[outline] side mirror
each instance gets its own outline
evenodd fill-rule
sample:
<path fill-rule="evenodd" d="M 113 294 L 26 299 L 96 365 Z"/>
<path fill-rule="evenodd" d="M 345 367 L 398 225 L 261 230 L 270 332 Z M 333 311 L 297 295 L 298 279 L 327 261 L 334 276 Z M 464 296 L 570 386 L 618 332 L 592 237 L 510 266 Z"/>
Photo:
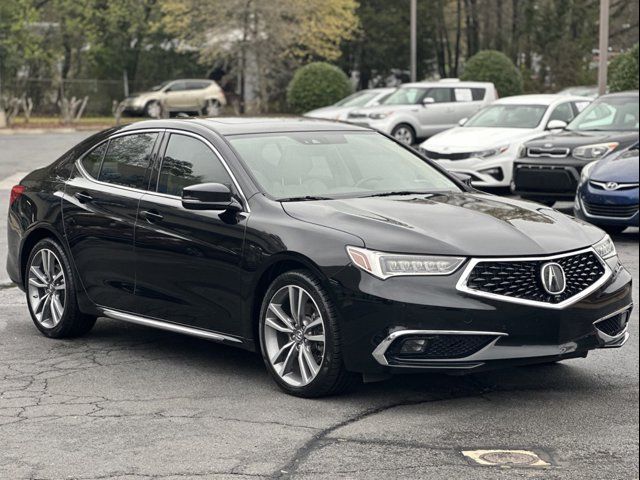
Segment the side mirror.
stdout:
<path fill-rule="evenodd" d="M 466 117 L 459 120 L 458 125 L 462 127 L 463 126 L 467 123 L 468 119 L 468 117 Z"/>
<path fill-rule="evenodd" d="M 183 207 L 188 210 L 193 210 L 228 211 L 241 211 L 243 206 L 235 199 L 230 189 L 225 184 L 211 183 L 188 186 L 183 190 L 182 201 Z"/>
<path fill-rule="evenodd" d="M 432 97 L 425 97 L 422 101 L 423 106 L 428 106 L 426 105 L 434 104 L 435 103 L 435 99 Z"/>
<path fill-rule="evenodd" d="M 567 123 L 561 120 L 553 120 L 549 121 L 546 127 L 546 130 L 563 130 L 567 127 Z"/>
<path fill-rule="evenodd" d="M 469 187 L 472 187 L 472 177 L 469 175 L 464 173 L 458 172 L 451 172 L 456 178 Z"/>

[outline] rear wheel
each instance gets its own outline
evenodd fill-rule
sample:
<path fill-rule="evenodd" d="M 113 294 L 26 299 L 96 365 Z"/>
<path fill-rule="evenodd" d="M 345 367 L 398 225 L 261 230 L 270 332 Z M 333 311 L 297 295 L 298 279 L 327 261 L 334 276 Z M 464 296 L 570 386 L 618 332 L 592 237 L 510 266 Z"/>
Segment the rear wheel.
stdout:
<path fill-rule="evenodd" d="M 329 297 L 316 277 L 307 271 L 293 271 L 284 274 L 275 279 L 266 293 L 262 304 L 259 327 L 260 342 L 263 358 L 269 372 L 281 389 L 290 394 L 302 397 L 317 397 L 340 393 L 356 378 L 344 369 L 341 338 L 335 310 Z"/>
<path fill-rule="evenodd" d="M 85 315 L 78 309 L 75 286 L 75 282 L 69 260 L 62 248 L 54 240 L 46 239 L 41 241 L 35 246 L 30 255 L 25 274 L 28 305 L 32 319 L 36 327 L 46 336 L 53 338 L 61 338 L 79 336 L 89 332 L 96 322 L 96 318 Z"/>
<path fill-rule="evenodd" d="M 406 145 L 411 146 L 416 142 L 416 136 L 415 132 L 411 126 L 407 124 L 400 124 L 395 127 L 392 131 L 391 135 L 397 140 Z"/>

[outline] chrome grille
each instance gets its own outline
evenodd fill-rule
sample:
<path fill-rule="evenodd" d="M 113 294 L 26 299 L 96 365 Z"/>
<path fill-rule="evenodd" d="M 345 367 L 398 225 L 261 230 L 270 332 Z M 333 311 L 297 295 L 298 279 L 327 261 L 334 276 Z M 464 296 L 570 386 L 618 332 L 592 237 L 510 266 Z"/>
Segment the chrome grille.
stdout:
<path fill-rule="evenodd" d="M 498 261 L 478 261 L 468 275 L 466 282 L 466 290 L 473 292 L 484 293 L 509 299 L 536 302 L 553 305 L 562 303 L 581 294 L 593 286 L 605 276 L 606 270 L 602 262 L 593 251 L 589 250 L 551 259 L 539 259 L 511 261 L 507 259 Z M 566 289 L 562 294 L 554 295 L 547 293 L 542 284 L 540 272 L 543 265 L 550 261 L 556 262 L 561 265 L 565 273 L 566 279 Z"/>
<path fill-rule="evenodd" d="M 566 148 L 562 148 L 552 147 L 548 148 L 540 147 L 528 147 L 527 152 L 529 157 L 537 158 L 541 157 L 558 158 L 564 158 L 569 157 L 570 149 Z"/>

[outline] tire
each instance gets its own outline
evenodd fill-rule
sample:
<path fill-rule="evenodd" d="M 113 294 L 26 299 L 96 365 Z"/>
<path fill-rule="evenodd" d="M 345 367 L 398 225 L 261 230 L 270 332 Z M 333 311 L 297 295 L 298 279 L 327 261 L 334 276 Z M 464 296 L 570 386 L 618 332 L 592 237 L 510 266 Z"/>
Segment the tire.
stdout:
<path fill-rule="evenodd" d="M 626 230 L 627 226 L 607 225 L 598 225 L 598 227 L 602 229 L 611 235 L 617 235 L 622 233 Z"/>
<path fill-rule="evenodd" d="M 411 146 L 415 145 L 416 139 L 416 134 L 413 128 L 410 125 L 402 123 L 393 128 L 391 135 L 397 140 L 406 145 Z"/>
<path fill-rule="evenodd" d="M 162 108 L 159 102 L 154 100 L 147 103 L 144 108 L 143 112 L 144 116 L 151 118 L 162 118 Z"/>
<path fill-rule="evenodd" d="M 205 116 L 210 117 L 215 117 L 220 115 L 221 105 L 219 101 L 215 99 L 210 99 L 205 103 L 204 112 Z"/>
<path fill-rule="evenodd" d="M 81 336 L 89 332 L 96 323 L 96 317 L 88 316 L 82 313 L 78 307 L 76 292 L 76 286 L 69 258 L 58 243 L 50 239 L 44 239 L 37 244 L 30 253 L 25 272 L 25 286 L 29 311 L 36 327 L 44 335 L 51 338 L 67 338 Z"/>
<path fill-rule="evenodd" d="M 342 353 L 342 342 L 337 314 L 332 302 L 317 277 L 305 270 L 297 270 L 282 274 L 273 281 L 265 294 L 260 312 L 259 333 L 262 356 L 268 371 L 277 384 L 284 392 L 298 397 L 311 398 L 339 394 L 356 380 L 356 375 L 345 370 Z M 303 298 L 303 315 L 295 315 L 290 307 L 292 295 L 294 299 L 293 304 L 299 304 L 298 299 Z M 281 315 L 289 319 L 284 322 Z"/>

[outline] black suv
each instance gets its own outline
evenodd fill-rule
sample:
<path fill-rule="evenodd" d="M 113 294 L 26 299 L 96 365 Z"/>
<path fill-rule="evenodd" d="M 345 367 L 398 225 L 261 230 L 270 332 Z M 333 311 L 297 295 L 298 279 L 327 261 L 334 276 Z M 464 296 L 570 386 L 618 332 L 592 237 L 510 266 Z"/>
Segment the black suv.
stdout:
<path fill-rule="evenodd" d="M 624 150 L 637 140 L 639 128 L 639 102 L 638 91 L 612 94 L 601 97 L 582 112 L 561 133 L 554 133 L 525 143 L 514 165 L 514 179 L 511 190 L 524 198 L 552 205 L 558 200 L 573 200 L 579 182 L 582 169 L 590 162 L 601 159 L 613 152 Z"/>

